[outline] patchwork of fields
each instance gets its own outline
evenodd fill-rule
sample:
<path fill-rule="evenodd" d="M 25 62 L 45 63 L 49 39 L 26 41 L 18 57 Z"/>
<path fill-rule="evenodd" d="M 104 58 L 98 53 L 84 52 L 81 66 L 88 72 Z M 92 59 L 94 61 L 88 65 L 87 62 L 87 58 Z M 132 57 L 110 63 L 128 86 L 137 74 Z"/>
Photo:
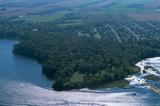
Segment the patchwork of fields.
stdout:
<path fill-rule="evenodd" d="M 148 15 L 148 16 L 152 18 L 147 19 L 143 19 L 148 21 L 149 20 L 153 18 L 155 19 L 153 20 L 158 20 L 160 17 L 159 15 L 160 11 L 160 4 L 158 0 L 34 0 L 34 3 L 33 0 L 11 0 L 13 1 L 0 0 L 0 16 L 3 17 L 9 17 L 11 16 L 15 18 L 16 16 L 16 20 L 24 20 L 34 22 L 42 22 L 55 21 L 55 20 L 63 18 L 66 14 L 75 13 L 80 15 L 87 14 L 107 14 L 105 13 L 114 14 L 116 13 L 121 14 L 127 14 L 131 17 L 137 20 L 142 20 L 139 15 L 140 14 Z M 137 15 L 132 15 L 132 14 L 136 14 Z"/>

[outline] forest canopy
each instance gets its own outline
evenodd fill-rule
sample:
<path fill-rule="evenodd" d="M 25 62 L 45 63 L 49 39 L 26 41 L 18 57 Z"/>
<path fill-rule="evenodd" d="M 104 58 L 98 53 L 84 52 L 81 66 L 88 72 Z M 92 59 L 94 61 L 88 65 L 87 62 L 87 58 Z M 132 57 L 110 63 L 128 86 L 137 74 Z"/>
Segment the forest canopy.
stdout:
<path fill-rule="evenodd" d="M 97 87 L 102 85 L 106 83 L 122 79 L 136 72 L 135 63 L 142 59 L 150 57 L 159 56 L 160 54 L 159 50 L 160 48 L 159 44 L 160 40 L 156 38 L 157 34 L 156 30 L 160 29 L 155 29 L 149 26 L 145 26 L 146 23 L 136 22 L 125 17 L 126 21 L 112 21 L 108 19 L 97 23 L 89 22 L 83 25 L 64 25 L 66 26 L 59 25 L 62 21 L 57 22 L 43 23 L 31 23 L 23 21 L 13 22 L 5 20 L 0 22 L 0 38 L 11 38 L 17 39 L 21 42 L 14 46 L 13 52 L 20 55 L 27 56 L 33 58 L 37 60 L 41 63 L 43 68 L 43 72 L 49 79 L 53 80 L 53 88 L 56 90 L 66 90 L 77 89 L 87 87 Z M 134 28 L 132 24 L 137 24 L 145 27 L 153 31 L 145 31 L 139 28 Z M 74 14 L 73 17 L 67 17 L 62 20 L 66 20 L 74 18 L 75 20 Z M 136 33 L 140 33 L 137 39 Z M 118 26 L 126 26 L 122 28 Z M 134 34 L 132 31 L 132 34 L 130 30 L 134 31 Z"/>

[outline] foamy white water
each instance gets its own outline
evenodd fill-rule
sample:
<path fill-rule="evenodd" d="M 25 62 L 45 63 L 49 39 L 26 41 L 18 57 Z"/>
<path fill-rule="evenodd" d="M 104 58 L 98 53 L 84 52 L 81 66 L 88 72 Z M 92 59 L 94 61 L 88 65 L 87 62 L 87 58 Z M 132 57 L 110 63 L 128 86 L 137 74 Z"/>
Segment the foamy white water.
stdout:
<path fill-rule="evenodd" d="M 146 73 L 152 74 L 158 76 L 160 76 L 160 57 L 155 57 L 153 58 L 149 58 L 138 63 L 135 65 L 141 69 L 141 71 L 144 71 L 144 70 L 148 72 Z M 152 69 L 156 69 L 155 70 L 151 70 L 151 69 L 150 67 L 149 69 L 145 69 L 146 66 L 148 66 L 152 67 Z M 144 72 L 142 72 L 142 73 L 143 73 Z"/>
<path fill-rule="evenodd" d="M 8 82 L 0 80 L 1 88 L 2 86 L 0 93 L 0 97 L 3 98 L 0 102 L 1 105 L 30 105 L 47 106 L 51 105 L 52 106 L 62 106 L 66 105 L 71 106 L 142 106 L 143 103 L 143 106 L 147 105 L 145 101 L 147 98 L 145 95 L 137 93 L 135 96 L 135 92 L 123 92 L 125 91 L 119 92 L 107 92 L 110 90 L 90 90 L 70 91 L 59 92 L 45 89 L 29 83 L 20 82 L 6 81 Z M 4 102 L 3 100 L 4 98 Z"/>
<path fill-rule="evenodd" d="M 134 75 L 128 78 L 124 78 L 129 81 L 131 86 L 134 86 L 145 87 L 149 89 L 152 87 L 148 86 L 147 87 L 144 85 L 148 85 L 149 81 L 146 80 L 148 79 L 145 79 L 146 76 L 151 75 L 158 77 L 160 77 L 160 57 L 153 57 L 155 58 L 150 58 L 143 60 L 135 65 L 140 68 L 140 71 L 141 73 L 137 75 Z M 159 81 L 154 81 L 155 82 L 156 82 L 156 85 L 154 86 L 156 86 L 160 85 L 160 82 Z M 153 81 L 152 81 L 149 82 L 153 82 Z"/>

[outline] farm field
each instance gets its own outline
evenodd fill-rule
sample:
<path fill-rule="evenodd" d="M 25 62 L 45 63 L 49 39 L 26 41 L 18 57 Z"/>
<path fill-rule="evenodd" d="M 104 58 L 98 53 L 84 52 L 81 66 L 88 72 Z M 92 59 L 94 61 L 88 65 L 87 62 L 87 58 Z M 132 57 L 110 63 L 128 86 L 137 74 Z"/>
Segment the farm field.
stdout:
<path fill-rule="evenodd" d="M 141 18 L 139 18 L 141 14 L 146 14 L 150 16 L 149 20 L 152 20 L 152 18 L 159 21 L 159 17 L 160 11 L 159 6 L 160 8 L 160 3 L 156 0 L 106 0 L 79 0 L 66 0 L 68 1 L 62 0 L 48 0 L 46 1 L 42 0 L 40 1 L 36 0 L 33 2 L 30 0 L 18 0 L 8 1 L 2 0 L 0 3 L 0 17 L 14 17 L 16 16 L 18 20 L 23 20 L 37 22 L 47 22 L 52 21 L 63 18 L 66 14 L 75 13 L 80 15 L 89 14 L 118 14 L 126 14 L 132 18 L 141 21 Z M 19 18 L 19 16 L 23 16 L 23 18 Z M 154 18 L 157 17 L 157 19 Z"/>
<path fill-rule="evenodd" d="M 143 13 L 141 14 L 128 14 L 128 16 L 133 18 L 134 19 L 138 21 L 160 21 L 160 14 L 158 13 Z"/>
<path fill-rule="evenodd" d="M 48 15 L 29 15 L 21 18 L 20 16 L 18 19 L 17 19 L 13 21 L 19 20 L 23 20 L 31 22 L 45 22 L 54 21 L 62 18 L 66 15 L 64 14 L 67 14 L 67 12 L 61 12 L 54 14 L 50 15 L 52 14 Z"/>
<path fill-rule="evenodd" d="M 78 21 L 78 19 L 76 20 L 72 19 L 74 20 L 67 20 L 63 23 L 59 24 L 61 26 L 70 26 L 79 25 L 83 25 L 84 24 L 83 20 L 79 19 Z"/>

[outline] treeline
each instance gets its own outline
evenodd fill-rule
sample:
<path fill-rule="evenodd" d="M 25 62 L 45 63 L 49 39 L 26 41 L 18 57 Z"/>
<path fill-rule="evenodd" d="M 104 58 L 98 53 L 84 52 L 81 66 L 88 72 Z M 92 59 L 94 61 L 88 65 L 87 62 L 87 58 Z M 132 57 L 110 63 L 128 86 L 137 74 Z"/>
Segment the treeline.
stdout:
<path fill-rule="evenodd" d="M 77 36 L 77 32 L 80 30 L 85 30 L 85 32 L 89 32 L 84 28 L 88 28 L 88 26 L 77 26 L 61 27 L 52 23 L 28 23 L 23 21 L 17 22 L 0 21 L 0 37 L 13 38 L 19 39 L 20 43 L 14 46 L 14 50 L 13 52 L 17 54 L 26 56 L 31 57 L 37 60 L 41 63 L 43 68 L 43 72 L 49 79 L 54 80 L 53 87 L 56 90 L 67 90 L 80 88 L 87 87 L 97 87 L 102 85 L 106 83 L 122 79 L 128 75 L 135 73 L 136 69 L 135 68 L 135 63 L 145 58 L 152 57 L 160 55 L 159 51 L 160 47 L 159 45 L 160 41 L 158 38 L 154 39 L 148 39 L 147 37 L 139 40 L 132 40 L 128 39 L 127 42 L 120 43 L 116 40 L 108 39 L 98 39 L 91 37 Z"/>

